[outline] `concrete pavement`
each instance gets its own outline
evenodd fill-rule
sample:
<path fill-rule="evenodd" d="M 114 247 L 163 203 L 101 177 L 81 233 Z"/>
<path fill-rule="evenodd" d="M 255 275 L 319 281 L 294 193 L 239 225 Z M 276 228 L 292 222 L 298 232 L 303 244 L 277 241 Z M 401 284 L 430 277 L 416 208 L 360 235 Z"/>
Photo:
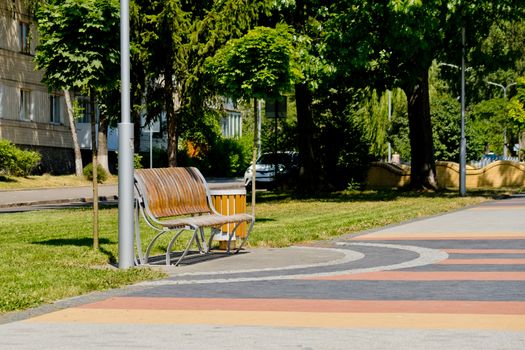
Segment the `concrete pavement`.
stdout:
<path fill-rule="evenodd" d="M 187 349 L 196 347 L 218 349 L 525 349 L 525 196 L 516 196 L 509 199 L 494 201 L 459 211 L 305 246 L 282 249 L 253 249 L 235 256 L 216 255 L 215 259 L 166 269 L 170 277 L 160 281 L 146 282 L 125 288 L 66 300 L 34 310 L 0 317 L 0 349 L 107 349 L 132 348 Z"/>

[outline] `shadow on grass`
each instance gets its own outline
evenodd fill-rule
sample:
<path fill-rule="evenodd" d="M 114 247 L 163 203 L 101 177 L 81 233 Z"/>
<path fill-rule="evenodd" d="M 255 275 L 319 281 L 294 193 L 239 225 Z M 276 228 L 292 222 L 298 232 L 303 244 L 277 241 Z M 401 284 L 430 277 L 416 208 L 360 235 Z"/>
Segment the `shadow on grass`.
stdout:
<path fill-rule="evenodd" d="M 17 180 L 3 175 L 0 175 L 0 182 L 17 182 Z"/>
<path fill-rule="evenodd" d="M 65 245 L 74 246 L 80 246 L 93 247 L 93 237 L 87 238 L 73 238 L 55 239 L 51 239 L 42 241 L 32 242 L 32 244 L 36 244 L 54 246 L 67 246 Z M 100 251 L 108 257 L 110 263 L 116 262 L 116 258 L 113 253 L 105 249 L 101 246 L 99 246 Z M 99 245 L 106 244 L 114 244 L 116 243 L 106 238 L 99 238 Z"/>
<path fill-rule="evenodd" d="M 276 221 L 275 219 L 269 218 L 261 218 L 257 217 L 256 220 L 258 222 L 269 222 Z"/>
<path fill-rule="evenodd" d="M 317 194 L 315 195 L 302 195 L 289 191 L 284 192 L 270 191 L 257 193 L 257 203 L 269 203 L 290 200 L 296 200 L 311 201 L 309 200 L 332 202 L 371 202 L 392 201 L 401 198 L 456 198 L 460 196 L 457 190 L 421 191 L 388 189 L 388 190 L 343 191 Z M 480 196 L 495 199 L 501 199 L 508 198 L 510 194 L 514 194 L 520 192 L 519 190 L 511 191 L 509 195 L 509 189 L 481 189 L 469 191 L 468 196 Z"/>

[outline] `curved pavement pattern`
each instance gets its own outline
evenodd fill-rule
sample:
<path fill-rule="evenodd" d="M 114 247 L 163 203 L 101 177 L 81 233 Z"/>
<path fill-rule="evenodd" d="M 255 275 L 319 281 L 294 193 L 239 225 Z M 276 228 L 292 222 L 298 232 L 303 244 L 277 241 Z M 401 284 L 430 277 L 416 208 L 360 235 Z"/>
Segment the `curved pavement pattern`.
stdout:
<path fill-rule="evenodd" d="M 165 270 L 171 275 L 166 280 L 142 283 L 119 291 L 57 303 L 56 307 L 18 314 L 23 320 L 0 324 L 0 349 L 68 349 L 72 347 L 95 349 L 136 348 L 184 349 L 197 346 L 209 349 L 514 349 L 525 349 L 525 197 L 517 196 L 510 199 L 491 202 L 464 210 L 309 246 L 280 249 L 255 249 L 243 254 L 215 259 Z M 5 315 L 3 322 L 16 319 Z"/>

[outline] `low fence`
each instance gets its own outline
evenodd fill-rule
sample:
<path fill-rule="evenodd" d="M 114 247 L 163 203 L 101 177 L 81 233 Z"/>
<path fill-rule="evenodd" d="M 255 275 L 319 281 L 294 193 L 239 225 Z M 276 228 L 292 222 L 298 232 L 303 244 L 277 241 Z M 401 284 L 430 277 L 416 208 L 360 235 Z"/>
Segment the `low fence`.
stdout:
<path fill-rule="evenodd" d="M 512 161 L 499 160 L 491 163 L 480 169 L 471 166 L 467 166 L 466 171 L 466 188 L 490 188 L 513 187 L 525 187 L 525 164 Z M 372 188 L 384 188 L 403 187 L 409 184 L 410 180 L 410 167 L 406 166 L 400 166 L 387 163 L 378 162 L 372 164 L 368 172 L 367 181 L 367 185 Z M 452 162 L 446 162 L 438 161 L 436 164 L 436 175 L 439 188 L 459 188 L 459 164 Z"/>

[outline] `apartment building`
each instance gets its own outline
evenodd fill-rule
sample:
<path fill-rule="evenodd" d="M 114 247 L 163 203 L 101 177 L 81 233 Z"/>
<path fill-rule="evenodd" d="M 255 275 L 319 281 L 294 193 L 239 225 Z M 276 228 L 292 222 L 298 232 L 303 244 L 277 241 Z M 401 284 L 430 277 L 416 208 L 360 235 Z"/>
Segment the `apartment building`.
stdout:
<path fill-rule="evenodd" d="M 66 116 L 65 102 L 62 93 L 50 91 L 41 81 L 43 72 L 35 70 L 33 59 L 38 38 L 34 20 L 24 9 L 22 0 L 0 0 L 0 139 L 7 139 L 21 147 L 39 151 L 42 155 L 42 162 L 39 172 L 68 173 L 74 171 L 74 160 L 72 140 Z"/>

